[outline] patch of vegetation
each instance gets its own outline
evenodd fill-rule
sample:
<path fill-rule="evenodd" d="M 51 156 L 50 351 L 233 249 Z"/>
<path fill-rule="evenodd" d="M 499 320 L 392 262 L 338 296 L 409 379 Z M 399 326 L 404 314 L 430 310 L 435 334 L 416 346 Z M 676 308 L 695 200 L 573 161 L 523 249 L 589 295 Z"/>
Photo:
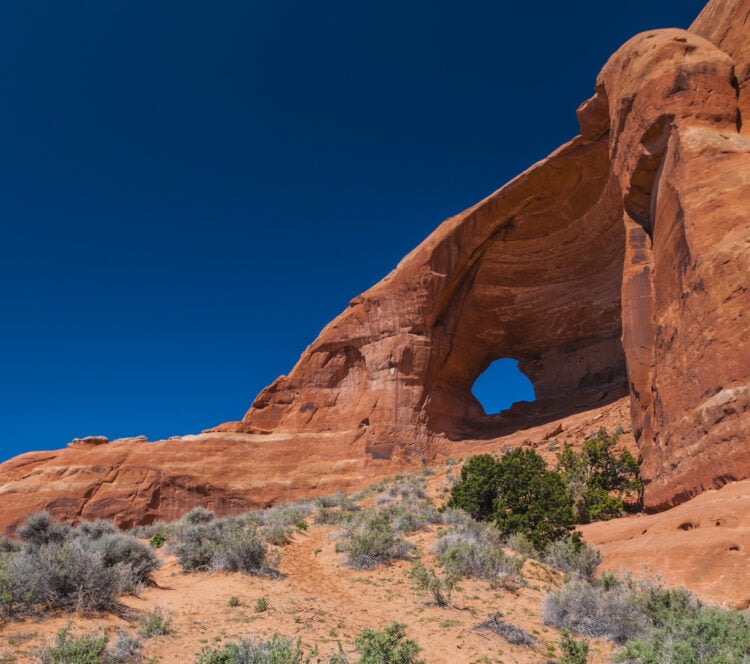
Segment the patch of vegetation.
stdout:
<path fill-rule="evenodd" d="M 585 664 L 588 662 L 589 648 L 589 643 L 585 640 L 577 640 L 571 636 L 568 630 L 562 630 L 559 644 L 561 655 L 560 664 Z"/>
<path fill-rule="evenodd" d="M 395 622 L 381 631 L 374 631 L 366 628 L 355 641 L 355 647 L 360 657 L 359 664 L 425 664 L 417 657 L 422 648 L 414 641 L 406 638 L 406 625 Z"/>
<path fill-rule="evenodd" d="M 534 451 L 519 448 L 506 453 L 499 461 L 490 455 L 481 455 L 471 458 L 462 469 L 460 482 L 453 487 L 448 507 L 464 509 L 476 520 L 493 520 L 503 535 L 522 534 L 538 549 L 543 549 L 546 544 L 569 534 L 574 524 L 574 515 L 565 484 L 560 474 L 547 469 L 543 458 Z"/>
<path fill-rule="evenodd" d="M 605 638 L 623 646 L 623 651 L 617 655 L 616 660 L 630 664 L 660 664 L 667 661 L 676 664 L 690 664 L 700 662 L 723 664 L 748 661 L 750 657 L 750 625 L 741 613 L 703 605 L 698 599 L 684 589 L 669 590 L 656 586 L 638 585 L 628 579 L 622 580 L 608 574 L 595 583 L 575 577 L 558 591 L 547 596 L 543 606 L 543 617 L 546 624 L 577 632 L 588 637 Z"/>
<path fill-rule="evenodd" d="M 651 623 L 651 627 L 647 632 L 632 639 L 625 645 L 624 652 L 617 657 L 617 661 L 639 664 L 659 664 L 666 661 L 675 664 L 690 664 L 700 662 L 720 664 L 750 661 L 750 625 L 745 617 L 737 611 L 729 611 L 703 605 L 685 590 L 666 590 L 650 587 L 641 598 L 643 608 Z"/>
<path fill-rule="evenodd" d="M 434 570 L 427 567 L 418 560 L 408 574 L 415 582 L 419 590 L 431 595 L 433 603 L 441 607 L 449 606 L 452 592 L 454 587 L 459 578 L 446 571 L 442 576 L 438 576 Z"/>
<path fill-rule="evenodd" d="M 363 512 L 361 516 L 347 524 L 344 535 L 337 544 L 337 550 L 346 553 L 348 565 L 356 569 L 368 569 L 393 559 L 405 558 L 414 547 L 402 538 L 393 523 L 393 513 L 384 509 L 374 509 Z"/>
<path fill-rule="evenodd" d="M 497 529 L 490 524 L 477 523 L 470 518 L 439 538 L 432 549 L 448 575 L 460 578 L 467 577 L 486 580 L 495 585 L 503 585 L 510 578 L 519 584 L 522 580 L 521 573 L 523 559 L 505 554 L 503 538 Z"/>
<path fill-rule="evenodd" d="M 633 510 L 639 508 L 642 485 L 639 479 L 637 460 L 627 451 L 616 452 L 619 437 L 601 428 L 595 435 L 585 440 L 581 452 L 576 453 L 567 443 L 560 453 L 554 470 L 548 469 L 543 459 L 536 451 L 519 448 L 508 451 L 499 459 L 487 453 L 470 458 L 461 469 L 461 480 L 453 486 L 446 507 L 464 510 L 478 521 L 493 521 L 506 537 L 522 534 L 536 550 L 543 551 L 549 543 L 569 536 L 575 524 L 619 516 L 627 508 Z"/>
<path fill-rule="evenodd" d="M 238 643 L 229 643 L 217 648 L 204 648 L 196 661 L 196 664 L 301 664 L 311 661 L 311 657 L 303 652 L 300 642 L 274 634 L 270 640 L 262 641 L 251 639 L 243 640 Z"/>
<path fill-rule="evenodd" d="M 224 518 L 190 524 L 183 521 L 174 527 L 172 548 L 184 571 L 215 570 L 243 573 L 253 575 L 277 575 L 278 557 L 270 553 L 267 546 L 260 537 L 253 523 L 244 522 L 239 518 Z"/>
<path fill-rule="evenodd" d="M 172 630 L 171 626 L 172 618 L 172 613 L 157 606 L 152 610 L 141 615 L 139 619 L 140 627 L 139 632 L 145 639 L 170 634 Z"/>
<path fill-rule="evenodd" d="M 149 544 L 154 548 L 161 548 L 165 543 L 170 535 L 167 530 L 162 530 L 155 533 L 149 540 Z"/>
<path fill-rule="evenodd" d="M 267 612 L 270 607 L 270 604 L 267 597 L 263 596 L 256 600 L 254 607 L 254 611 L 257 613 Z"/>
<path fill-rule="evenodd" d="M 550 593 L 544 600 L 542 614 L 545 624 L 577 632 L 589 638 L 601 638 L 621 644 L 641 634 L 647 629 L 649 621 L 638 601 L 634 585 L 628 581 L 621 582 L 608 576 L 606 583 L 593 583 L 579 577 L 574 577 L 558 591 Z"/>
<path fill-rule="evenodd" d="M 576 575 L 585 578 L 592 578 L 601 561 L 601 554 L 598 550 L 582 541 L 576 537 L 572 536 L 550 543 L 544 553 L 543 560 L 549 566 L 568 575 Z"/>
<path fill-rule="evenodd" d="M 140 641 L 128 635 L 121 631 L 115 644 L 109 644 L 109 638 L 106 634 L 97 632 L 90 632 L 79 635 L 72 634 L 72 629 L 69 625 L 59 630 L 53 642 L 40 650 L 37 654 L 39 664 L 122 664 L 143 662 Z"/>
<path fill-rule="evenodd" d="M 314 505 L 306 500 L 298 503 L 286 503 L 275 506 L 261 512 L 261 519 L 262 527 L 260 531 L 261 535 L 268 543 L 281 546 L 287 543 L 295 530 L 303 530 L 307 528 L 305 518 L 314 512 Z"/>
<path fill-rule="evenodd" d="M 557 470 L 563 477 L 569 489 L 569 494 L 578 524 L 600 520 L 606 520 L 620 516 L 627 506 L 632 512 L 640 507 L 642 488 L 637 461 L 629 451 L 625 450 L 615 453 L 620 438 L 617 433 L 609 434 L 605 428 L 601 427 L 594 436 L 587 438 L 584 442 L 581 452 L 575 453 L 567 442 L 558 456 Z"/>
<path fill-rule="evenodd" d="M 43 512 L 29 517 L 18 531 L 20 539 L 0 552 L 0 615 L 24 615 L 40 610 L 56 609 L 88 611 L 114 609 L 120 596 L 128 592 L 137 592 L 143 584 L 151 582 L 152 573 L 160 565 L 150 548 L 129 535 L 118 531 L 114 525 L 104 521 L 83 524 L 76 529 L 64 524 L 55 523 L 47 513 Z"/>

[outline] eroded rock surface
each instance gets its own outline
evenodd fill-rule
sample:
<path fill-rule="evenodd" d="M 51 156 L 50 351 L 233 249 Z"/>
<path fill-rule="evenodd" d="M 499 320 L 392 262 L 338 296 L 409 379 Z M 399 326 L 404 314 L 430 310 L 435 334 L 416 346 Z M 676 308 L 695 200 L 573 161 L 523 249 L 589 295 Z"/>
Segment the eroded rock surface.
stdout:
<path fill-rule="evenodd" d="M 45 506 L 68 518 L 115 516 L 122 524 L 172 517 L 201 502 L 224 512 L 334 488 L 352 488 L 382 472 L 462 453 L 478 441 L 496 445 L 518 428 L 543 425 L 630 394 L 631 414 L 642 460 L 647 508 L 665 509 L 709 488 L 750 476 L 750 294 L 750 141 L 743 118 L 749 114 L 750 0 L 712 0 L 689 30 L 655 30 L 634 37 L 610 58 L 596 82 L 596 95 L 577 110 L 582 134 L 467 211 L 445 221 L 382 281 L 358 297 L 311 344 L 292 371 L 262 391 L 241 422 L 227 423 L 202 436 L 146 445 L 135 441 L 96 445 L 83 442 L 61 452 L 26 455 L 0 466 L 0 511 L 16 516 Z M 512 356 L 534 385 L 537 401 L 488 416 L 471 394 L 472 383 L 494 359 Z M 0 514 L 0 525 L 14 521 Z"/>

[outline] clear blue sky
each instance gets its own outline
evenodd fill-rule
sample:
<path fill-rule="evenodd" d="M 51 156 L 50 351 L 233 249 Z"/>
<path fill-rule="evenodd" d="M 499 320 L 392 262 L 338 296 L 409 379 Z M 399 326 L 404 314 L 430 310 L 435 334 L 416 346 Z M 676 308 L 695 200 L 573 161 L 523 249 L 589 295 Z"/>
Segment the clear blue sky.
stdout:
<path fill-rule="evenodd" d="M 577 133 L 574 110 L 593 91 L 594 78 L 610 53 L 634 33 L 654 27 L 687 27 L 704 3 L 692 0 L 655 0 L 510 3 L 484 0 L 340 0 L 318 3 L 304 1 L 26 0 L 0 6 L 0 305 L 0 460 L 26 450 L 59 448 L 78 435 L 148 435 L 151 439 L 194 432 L 242 416 L 256 394 L 279 374 L 287 372 L 324 324 L 344 309 L 351 298 L 381 278 L 442 220 L 480 199 Z"/>

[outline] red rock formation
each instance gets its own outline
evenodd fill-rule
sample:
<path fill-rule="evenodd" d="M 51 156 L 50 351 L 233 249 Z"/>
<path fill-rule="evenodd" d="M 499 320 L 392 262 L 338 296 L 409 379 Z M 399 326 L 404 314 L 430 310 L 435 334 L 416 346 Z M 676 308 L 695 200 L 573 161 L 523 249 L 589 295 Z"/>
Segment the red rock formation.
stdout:
<path fill-rule="evenodd" d="M 279 378 L 259 395 L 242 421 L 221 425 L 209 436 L 139 446 L 123 456 L 124 444 L 79 447 L 50 456 L 28 455 L 0 466 L 0 510 L 19 515 L 46 505 L 67 518 L 106 515 L 125 523 L 175 516 L 200 501 L 220 504 L 222 512 L 318 489 L 322 477 L 334 488 L 361 485 L 367 474 L 469 449 L 476 440 L 494 441 L 518 427 L 553 421 L 589 407 L 605 404 L 630 391 L 632 416 L 642 458 L 648 508 L 661 510 L 708 488 L 750 476 L 750 348 L 748 276 L 750 263 L 750 140 L 743 135 L 750 75 L 750 0 L 712 0 L 690 30 L 659 30 L 635 36 L 611 57 L 596 82 L 597 94 L 577 111 L 582 134 L 469 210 L 444 222 L 382 281 L 352 301 L 348 309 L 326 327 L 288 375 Z M 513 356 L 534 385 L 538 401 L 489 417 L 471 394 L 472 383 L 494 359 Z M 24 495 L 23 507 L 7 499 Z M 13 522 L 0 514 L 0 525 Z"/>
<path fill-rule="evenodd" d="M 513 417 L 487 416 L 470 391 L 475 380 L 496 358 L 513 357 L 531 380 L 537 396 L 534 414 L 547 413 L 550 418 L 602 399 L 624 395 L 625 365 L 620 339 L 620 288 L 624 243 L 618 184 L 609 174 L 606 138 L 591 141 L 577 138 L 468 211 L 446 221 L 381 282 L 351 302 L 347 310 L 327 326 L 290 373 L 263 391 L 236 430 L 257 433 L 268 432 L 341 431 L 366 441 L 366 449 L 373 457 L 430 457 L 436 437 L 458 440 L 477 436 L 496 437 L 508 429 Z"/>
<path fill-rule="evenodd" d="M 746 278 L 750 271 L 750 142 L 741 136 L 735 63 L 730 56 L 703 38 L 681 30 L 659 30 L 634 37 L 608 61 L 597 82 L 597 97 L 590 104 L 598 117 L 607 107 L 610 127 L 610 159 L 623 194 L 624 222 L 627 240 L 622 297 L 623 342 L 628 362 L 634 424 L 639 442 L 647 509 L 665 509 L 707 488 L 750 476 L 750 393 L 750 332 L 746 313 L 750 304 Z"/>

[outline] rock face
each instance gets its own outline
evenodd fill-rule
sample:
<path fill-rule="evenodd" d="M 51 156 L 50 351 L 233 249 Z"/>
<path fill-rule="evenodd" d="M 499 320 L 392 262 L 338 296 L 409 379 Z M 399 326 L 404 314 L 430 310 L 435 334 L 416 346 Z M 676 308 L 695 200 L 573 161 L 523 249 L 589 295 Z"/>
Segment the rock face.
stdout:
<path fill-rule="evenodd" d="M 469 392 L 475 378 L 497 357 L 514 357 L 536 388 L 535 417 L 555 414 L 619 395 L 627 378 L 646 487 L 647 509 L 667 508 L 707 488 L 750 476 L 750 293 L 750 141 L 741 119 L 750 115 L 750 1 L 712 1 L 690 30 L 659 30 L 635 36 L 610 58 L 596 82 L 597 94 L 578 110 L 581 135 L 474 207 L 445 222 L 383 281 L 356 299 L 310 346 L 288 377 L 282 377 L 260 395 L 236 429 L 249 432 L 324 430 L 345 426 L 365 438 L 367 451 L 376 456 L 406 455 L 429 456 L 434 438 L 495 437 L 518 423 L 518 414 L 487 416 Z"/>
<path fill-rule="evenodd" d="M 160 442 L 125 460 L 109 456 L 114 445 L 78 446 L 51 458 L 29 455 L 0 466 L 0 495 L 52 478 L 55 486 L 76 464 L 97 480 L 92 486 L 122 487 L 122 496 L 105 507 L 83 507 L 90 515 L 124 513 L 128 523 L 178 515 L 172 487 L 179 485 L 179 463 L 193 479 L 207 454 L 214 460 L 205 482 L 191 480 L 191 495 L 205 493 L 230 505 L 264 503 L 274 491 L 264 473 L 285 471 L 286 497 L 298 494 L 298 487 L 315 488 L 307 461 L 314 460 L 314 474 L 344 462 L 354 475 L 341 474 L 340 486 L 354 486 L 378 465 L 390 468 L 433 460 L 478 440 L 493 441 L 518 428 L 554 421 L 630 394 L 632 420 L 641 456 L 647 508 L 658 511 L 707 489 L 750 476 L 750 293 L 750 141 L 742 117 L 750 117 L 750 0 L 712 0 L 689 30 L 658 30 L 635 36 L 610 58 L 596 82 L 596 95 L 577 111 L 582 134 L 472 208 L 444 222 L 382 281 L 352 301 L 348 309 L 326 327 L 288 375 L 279 378 L 258 396 L 242 421 L 221 425 L 204 439 Z M 474 381 L 494 359 L 512 356 L 534 385 L 537 401 L 488 416 L 470 392 Z M 65 498 L 43 491 L 26 512 L 46 505 L 62 512 Z M 146 498 L 145 483 L 144 471 L 159 486 L 160 500 Z M 257 493 L 237 488 L 242 481 L 257 485 Z M 231 480 L 220 473 L 232 464 Z"/>
<path fill-rule="evenodd" d="M 555 415 L 625 394 L 625 359 L 620 340 L 620 296 L 624 240 L 618 181 L 609 174 L 607 139 L 575 139 L 473 208 L 446 221 L 381 282 L 351 302 L 348 309 L 325 328 L 291 372 L 261 393 L 241 423 L 228 428 L 251 433 L 342 430 L 365 443 L 365 450 L 375 458 L 430 457 L 436 438 L 496 437 L 518 422 L 508 416 L 487 416 L 470 391 L 474 381 L 494 359 L 513 357 L 534 385 L 537 401 L 534 412 Z"/>

